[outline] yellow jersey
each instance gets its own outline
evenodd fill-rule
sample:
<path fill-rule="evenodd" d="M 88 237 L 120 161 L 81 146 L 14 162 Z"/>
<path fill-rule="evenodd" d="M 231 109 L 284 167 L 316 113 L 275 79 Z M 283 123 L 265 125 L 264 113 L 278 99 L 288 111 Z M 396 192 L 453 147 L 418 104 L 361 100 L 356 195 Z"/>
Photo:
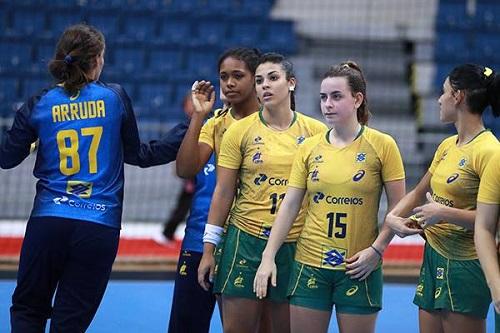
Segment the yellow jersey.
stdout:
<path fill-rule="evenodd" d="M 232 109 L 230 108 L 228 109 L 219 109 L 215 110 L 213 117 L 209 118 L 203 126 L 201 130 L 199 138 L 199 142 L 205 143 L 211 147 L 215 154 L 216 160 L 219 153 L 221 144 L 222 138 L 227 129 L 234 123 L 238 121 L 232 114 Z"/>
<path fill-rule="evenodd" d="M 479 134 L 468 143 L 459 147 L 455 144 L 459 136 L 455 135 L 444 140 L 437 149 L 429 170 L 432 175 L 430 184 L 432 191 L 433 200 L 440 204 L 460 209 L 475 210 L 480 180 L 486 166 L 494 153 L 499 147 L 498 141 L 491 132 L 485 130 Z M 474 232 L 443 220 L 438 223 L 425 229 L 425 235 L 430 245 L 439 253 L 447 258 L 455 260 L 468 260 L 477 259 L 474 243 Z"/>
<path fill-rule="evenodd" d="M 239 190 L 237 194 L 235 203 L 230 213 L 229 221 L 241 230 L 259 238 L 267 239 L 281 203 L 284 197 L 293 160 L 299 146 L 303 143 L 305 139 L 326 130 L 326 126 L 323 123 L 294 111 L 294 120 L 288 129 L 280 131 L 271 128 L 266 125 L 261 112 L 250 115 L 232 125 L 227 131 L 223 139 L 218 162 L 218 166 L 235 170 L 239 170 Z M 304 214 L 303 208 L 297 218 L 286 240 L 288 243 L 296 240 L 302 227 Z"/>
<path fill-rule="evenodd" d="M 297 153 L 290 176 L 289 186 L 306 189 L 309 204 L 307 209 L 305 224 L 297 242 L 296 261 L 315 267 L 336 270 L 345 270 L 345 259 L 370 246 L 378 235 L 378 217 L 379 203 L 384 183 L 404 179 L 405 175 L 402 159 L 398 148 L 393 138 L 385 133 L 363 126 L 355 140 L 346 147 L 338 148 L 331 145 L 329 141 L 330 131 L 307 140 Z"/>

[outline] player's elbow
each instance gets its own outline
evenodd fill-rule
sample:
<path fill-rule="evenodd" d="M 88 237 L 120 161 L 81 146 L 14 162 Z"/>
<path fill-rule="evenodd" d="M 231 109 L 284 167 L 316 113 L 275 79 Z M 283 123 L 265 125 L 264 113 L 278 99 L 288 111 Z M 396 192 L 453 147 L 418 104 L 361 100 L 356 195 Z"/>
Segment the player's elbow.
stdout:
<path fill-rule="evenodd" d="M 193 163 L 189 164 L 190 163 L 180 163 L 178 159 L 176 162 L 176 172 L 177 176 L 181 178 L 188 179 L 194 178 L 199 171 L 197 166 Z"/>

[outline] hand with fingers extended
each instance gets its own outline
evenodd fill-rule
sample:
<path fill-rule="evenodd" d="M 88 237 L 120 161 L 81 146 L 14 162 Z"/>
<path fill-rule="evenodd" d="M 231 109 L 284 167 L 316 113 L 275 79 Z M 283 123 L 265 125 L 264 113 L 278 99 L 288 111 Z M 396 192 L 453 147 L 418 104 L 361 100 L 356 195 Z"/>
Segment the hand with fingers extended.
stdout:
<path fill-rule="evenodd" d="M 425 228 L 429 226 L 434 225 L 441 221 L 440 212 L 443 206 L 433 200 L 432 195 L 427 191 L 426 196 L 428 202 L 425 204 L 417 207 L 412 211 L 415 213 L 414 217 L 418 220 L 421 227 Z"/>
<path fill-rule="evenodd" d="M 381 258 L 380 254 L 373 247 L 368 247 L 358 252 L 353 256 L 349 258 L 346 258 L 346 274 L 350 276 L 351 279 L 355 279 L 362 280 L 366 279 L 377 266 L 380 262 Z"/>
<path fill-rule="evenodd" d="M 208 291 L 214 279 L 215 263 L 215 259 L 212 253 L 203 253 L 198 269 L 198 282 L 202 288 L 206 291 Z M 206 278 L 208 273 L 208 279 Z"/>
<path fill-rule="evenodd" d="M 418 234 L 422 234 L 423 230 L 420 226 L 419 221 L 413 216 L 407 218 L 403 218 L 390 214 L 388 214 L 386 218 L 385 222 L 392 230 L 395 234 L 402 238 L 411 235 Z"/>
<path fill-rule="evenodd" d="M 491 296 L 493 304 L 494 307 L 497 314 L 500 314 L 500 281 L 495 281 L 497 282 L 490 283 Z"/>
<path fill-rule="evenodd" d="M 195 81 L 192 86 L 191 90 L 192 94 L 191 95 L 195 113 L 199 114 L 205 117 L 210 113 L 214 105 L 215 101 L 215 90 L 213 85 L 209 81 L 205 81 Z"/>
<path fill-rule="evenodd" d="M 263 258 L 254 278 L 253 289 L 259 299 L 265 298 L 267 296 L 267 292 L 269 279 L 271 279 L 271 285 L 276 288 L 277 282 L 276 284 L 277 275 L 277 267 L 274 260 L 268 259 Z"/>

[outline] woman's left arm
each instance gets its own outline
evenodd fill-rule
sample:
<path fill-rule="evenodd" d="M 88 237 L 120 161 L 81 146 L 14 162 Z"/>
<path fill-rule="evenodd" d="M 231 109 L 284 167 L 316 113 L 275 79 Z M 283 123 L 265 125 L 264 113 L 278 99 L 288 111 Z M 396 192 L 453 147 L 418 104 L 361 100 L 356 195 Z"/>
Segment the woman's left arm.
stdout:
<path fill-rule="evenodd" d="M 424 205 L 419 206 L 414 209 L 415 216 L 419 219 L 419 224 L 424 228 L 437 223 L 443 220 L 470 230 L 474 230 L 474 223 L 476 215 L 476 211 L 449 207 L 434 201 L 429 191 L 426 195 L 427 201 Z"/>
<path fill-rule="evenodd" d="M 366 279 L 377 266 L 382 258 L 385 249 L 392 239 L 395 233 L 384 223 L 378 236 L 370 247 L 367 248 L 360 251 L 350 258 L 346 258 L 346 274 L 350 275 L 352 279 L 357 279 L 362 280 Z M 405 194 L 405 179 L 386 182 L 384 185 L 388 203 L 387 212 L 391 211 L 397 203 Z"/>

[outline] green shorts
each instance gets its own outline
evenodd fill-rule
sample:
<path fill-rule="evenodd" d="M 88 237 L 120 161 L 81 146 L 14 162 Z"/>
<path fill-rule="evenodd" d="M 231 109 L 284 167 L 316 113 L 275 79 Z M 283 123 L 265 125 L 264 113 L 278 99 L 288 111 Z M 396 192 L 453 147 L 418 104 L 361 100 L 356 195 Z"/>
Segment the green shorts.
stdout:
<path fill-rule="evenodd" d="M 261 262 L 262 253 L 268 241 L 251 235 L 239 229 L 233 225 L 230 225 L 226 234 L 224 246 L 218 267 L 214 288 L 214 293 L 220 293 L 227 296 L 246 298 L 253 299 L 257 299 L 256 295 L 253 291 L 253 284 L 256 272 Z M 277 267 L 277 287 L 269 287 L 268 299 L 275 302 L 288 302 L 287 295 L 287 290 L 290 274 L 292 264 L 295 253 L 295 243 L 284 243 L 278 252 L 275 260 Z"/>
<path fill-rule="evenodd" d="M 318 268 L 306 265 L 295 261 L 293 266 L 292 275 L 289 286 L 290 304 L 312 309 L 327 311 L 331 311 L 335 304 L 337 313 L 360 314 L 371 314 L 381 310 L 383 282 L 382 271 L 381 266 L 372 272 L 367 279 L 361 281 L 352 279 L 346 274 L 344 270 L 331 270 L 323 268 Z"/>
<path fill-rule="evenodd" d="M 422 309 L 430 311 L 441 310 L 446 310 L 474 316 L 482 318 L 486 318 L 491 300 L 490 293 L 478 259 L 470 260 L 455 260 L 449 259 L 441 255 L 426 242 L 424 253 L 424 259 L 422 265 L 418 284 L 413 302 Z"/>
<path fill-rule="evenodd" d="M 500 316 L 495 310 L 495 333 L 500 333 Z"/>

